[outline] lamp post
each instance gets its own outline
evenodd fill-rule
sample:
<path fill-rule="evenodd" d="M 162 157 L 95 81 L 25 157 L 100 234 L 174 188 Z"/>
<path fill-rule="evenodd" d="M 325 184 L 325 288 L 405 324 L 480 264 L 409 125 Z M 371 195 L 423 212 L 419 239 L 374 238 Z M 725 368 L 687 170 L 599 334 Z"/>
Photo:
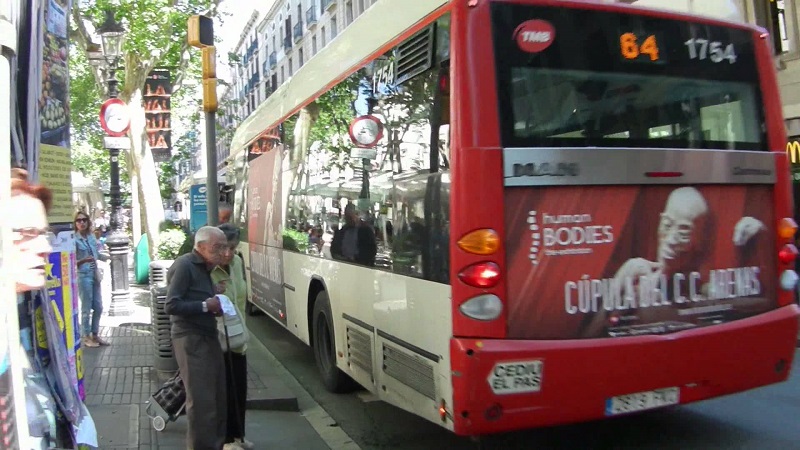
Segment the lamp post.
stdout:
<path fill-rule="evenodd" d="M 100 36 L 102 44 L 102 59 L 99 64 L 104 66 L 109 98 L 101 111 L 101 123 L 109 136 L 104 139 L 105 147 L 109 150 L 110 164 L 110 201 L 111 205 L 110 234 L 106 241 L 111 257 L 111 278 L 112 286 L 111 301 L 108 312 L 113 316 L 130 315 L 133 309 L 129 291 L 128 270 L 129 238 L 121 228 L 120 208 L 121 204 L 120 187 L 119 156 L 121 148 L 126 148 L 119 144 L 120 136 L 126 135 L 130 119 L 120 119 L 119 113 L 127 112 L 127 106 L 110 102 L 119 95 L 116 71 L 121 59 L 122 46 L 125 30 L 121 24 L 115 20 L 114 13 L 107 9 L 105 20 L 96 30 Z M 109 105 L 117 106 L 116 118 L 107 106 Z M 120 120 L 126 120 L 123 129 L 112 129 L 119 126 Z"/>

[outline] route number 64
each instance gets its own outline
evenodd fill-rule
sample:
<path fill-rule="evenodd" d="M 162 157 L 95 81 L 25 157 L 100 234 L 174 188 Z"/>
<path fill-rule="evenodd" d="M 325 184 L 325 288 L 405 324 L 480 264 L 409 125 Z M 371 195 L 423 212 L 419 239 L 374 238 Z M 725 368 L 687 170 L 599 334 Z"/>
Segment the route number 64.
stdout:
<path fill-rule="evenodd" d="M 688 49 L 690 58 L 702 60 L 710 59 L 713 63 L 719 63 L 726 60 L 731 64 L 735 63 L 737 59 L 735 49 L 733 44 L 729 44 L 723 48 L 723 44 L 718 41 L 710 41 L 706 39 L 698 38 L 692 38 L 685 42 Z"/>

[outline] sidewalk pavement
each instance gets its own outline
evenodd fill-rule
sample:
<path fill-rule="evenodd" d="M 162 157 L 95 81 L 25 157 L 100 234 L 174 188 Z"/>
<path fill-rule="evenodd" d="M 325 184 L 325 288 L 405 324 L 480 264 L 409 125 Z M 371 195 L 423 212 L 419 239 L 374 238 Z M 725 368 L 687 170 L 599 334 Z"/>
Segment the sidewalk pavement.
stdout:
<path fill-rule="evenodd" d="M 174 422 L 168 422 L 165 430 L 159 432 L 154 429 L 146 411 L 145 403 L 161 386 L 166 377 L 152 368 L 155 355 L 150 308 L 150 295 L 148 287 L 130 284 L 134 306 L 132 315 L 120 316 L 108 316 L 104 311 L 100 335 L 112 344 L 107 347 L 83 348 L 84 380 L 86 403 L 96 424 L 100 449 L 154 449 L 185 450 L 186 419 L 184 414 Z M 254 338 L 248 348 L 248 410 L 246 416 L 246 438 L 255 443 L 257 449 L 297 449 L 326 450 L 331 448 L 318 434 L 319 424 L 312 425 L 300 409 L 297 398 L 297 384 L 292 391 L 286 385 L 286 369 L 276 367 L 275 359 L 262 344 Z M 109 311 L 111 289 L 108 280 L 103 281 L 104 310 Z M 305 400 L 302 406 L 312 410 Z M 307 397 L 307 393 L 301 391 L 300 396 Z"/>

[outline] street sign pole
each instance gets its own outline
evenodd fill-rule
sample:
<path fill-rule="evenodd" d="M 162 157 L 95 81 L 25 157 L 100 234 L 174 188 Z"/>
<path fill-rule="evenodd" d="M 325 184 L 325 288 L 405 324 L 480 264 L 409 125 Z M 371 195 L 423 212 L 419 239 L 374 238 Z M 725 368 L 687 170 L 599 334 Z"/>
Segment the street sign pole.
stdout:
<path fill-rule="evenodd" d="M 217 226 L 219 222 L 219 190 L 217 182 L 216 131 L 216 112 L 218 108 L 216 89 L 216 50 L 213 44 L 213 21 L 209 17 L 196 15 L 189 18 L 187 29 L 188 44 L 202 50 L 202 63 L 203 107 L 205 114 L 205 129 L 207 172 L 206 181 L 207 191 L 207 207 L 208 225 Z"/>
<path fill-rule="evenodd" d="M 206 138 L 207 174 L 206 181 L 207 191 L 207 205 L 208 225 L 215 226 L 219 224 L 219 210 L 218 206 L 219 194 L 219 189 L 217 183 L 216 131 L 216 126 L 215 119 L 216 113 L 213 111 L 205 111 Z"/>

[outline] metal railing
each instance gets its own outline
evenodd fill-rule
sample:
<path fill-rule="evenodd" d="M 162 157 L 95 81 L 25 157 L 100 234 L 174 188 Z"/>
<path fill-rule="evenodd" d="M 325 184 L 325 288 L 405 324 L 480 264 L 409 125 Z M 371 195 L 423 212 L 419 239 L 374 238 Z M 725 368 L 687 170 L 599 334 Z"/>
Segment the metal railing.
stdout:
<path fill-rule="evenodd" d="M 313 4 L 306 12 L 306 22 L 309 27 L 316 24 L 318 21 L 316 10 L 316 8 Z"/>
<path fill-rule="evenodd" d="M 294 25 L 293 30 L 293 35 L 294 41 L 295 43 L 299 41 L 302 37 L 304 31 L 303 24 L 300 20 Z"/>

